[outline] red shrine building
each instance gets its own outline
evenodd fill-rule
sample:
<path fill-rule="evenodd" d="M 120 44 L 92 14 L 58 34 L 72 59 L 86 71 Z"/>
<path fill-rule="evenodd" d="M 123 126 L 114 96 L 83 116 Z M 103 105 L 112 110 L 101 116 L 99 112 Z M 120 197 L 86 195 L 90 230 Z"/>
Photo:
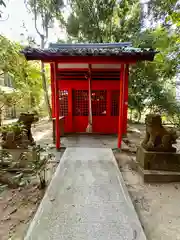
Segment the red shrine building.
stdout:
<path fill-rule="evenodd" d="M 151 49 L 132 48 L 130 43 L 100 43 L 98 44 L 50 44 L 48 49 L 25 48 L 22 52 L 25 56 L 27 60 L 39 60 L 45 63 L 49 63 L 51 69 L 52 113 L 52 117 L 56 119 L 55 127 L 56 137 L 56 148 L 60 149 L 60 131 L 59 120 L 60 116 L 64 116 L 64 133 L 86 133 L 88 124 L 91 124 L 91 133 L 106 134 L 118 134 L 118 146 L 120 149 L 123 134 L 126 134 L 127 128 L 128 98 L 128 86 L 129 64 L 135 64 L 139 61 L 153 61 L 156 52 Z"/>

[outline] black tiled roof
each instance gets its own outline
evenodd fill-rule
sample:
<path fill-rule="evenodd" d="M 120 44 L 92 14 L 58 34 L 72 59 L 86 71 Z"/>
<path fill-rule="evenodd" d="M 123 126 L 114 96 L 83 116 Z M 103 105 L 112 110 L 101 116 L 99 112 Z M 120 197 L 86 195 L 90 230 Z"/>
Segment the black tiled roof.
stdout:
<path fill-rule="evenodd" d="M 118 44 L 106 44 L 108 45 L 102 44 L 71 44 L 50 44 L 50 48 L 44 49 L 32 48 L 28 47 L 21 51 L 25 56 L 27 60 L 52 60 L 59 57 L 68 56 L 115 56 L 121 58 L 125 58 L 129 59 L 133 58 L 135 60 L 146 60 L 153 61 L 154 57 L 157 52 L 152 49 L 145 49 L 129 47 L 129 45 L 128 44 L 120 45 L 120 43 Z"/>

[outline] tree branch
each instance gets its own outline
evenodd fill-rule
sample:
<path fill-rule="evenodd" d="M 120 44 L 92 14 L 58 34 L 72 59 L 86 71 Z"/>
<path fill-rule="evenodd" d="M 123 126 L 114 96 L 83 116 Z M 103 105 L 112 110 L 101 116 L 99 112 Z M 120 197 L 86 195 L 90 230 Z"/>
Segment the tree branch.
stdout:
<path fill-rule="evenodd" d="M 5 105 L 4 103 L 0 108 L 0 111 L 2 111 L 2 110 Z"/>
<path fill-rule="evenodd" d="M 98 14 L 96 15 L 93 14 L 94 19 L 96 22 L 97 27 L 100 34 L 99 35 L 100 42 L 103 43 L 102 33 L 99 23 L 99 21 L 96 16 L 98 16 Z M 98 11 L 98 6 L 96 1 L 96 7 Z M 94 13 L 93 10 L 92 12 Z"/>
<path fill-rule="evenodd" d="M 36 0 L 34 0 L 34 15 L 35 19 L 34 24 L 35 22 L 35 28 L 40 37 L 42 38 L 42 36 L 45 36 L 41 33 L 40 32 L 38 29 L 37 24 L 37 4 Z"/>
<path fill-rule="evenodd" d="M 1 22 L 2 21 L 3 22 L 8 20 L 9 18 L 9 13 L 6 19 L 0 19 Z M 0 18 L 1 18 L 1 12 L 0 14 Z"/>
<path fill-rule="evenodd" d="M 24 4 L 29 13 L 32 11 L 28 8 L 28 5 L 27 0 L 24 0 Z"/>
<path fill-rule="evenodd" d="M 6 5 L 4 1 L 2 0 L 0 0 L 0 5 L 4 5 L 2 6 L 6 7 Z"/>

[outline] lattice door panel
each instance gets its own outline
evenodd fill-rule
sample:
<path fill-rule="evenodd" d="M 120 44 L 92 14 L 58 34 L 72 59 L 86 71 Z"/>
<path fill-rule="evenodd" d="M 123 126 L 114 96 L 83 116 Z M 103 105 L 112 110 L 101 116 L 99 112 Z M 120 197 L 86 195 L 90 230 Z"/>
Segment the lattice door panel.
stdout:
<path fill-rule="evenodd" d="M 105 90 L 94 90 L 94 92 L 93 90 L 91 94 L 92 104 L 92 115 L 95 116 L 106 116 L 107 110 L 107 91 Z"/>
<path fill-rule="evenodd" d="M 60 111 L 60 116 L 68 116 L 68 91 L 66 90 L 60 90 L 59 93 Z"/>
<path fill-rule="evenodd" d="M 88 93 L 88 90 L 73 90 L 73 116 L 88 116 L 89 114 L 89 110 L 88 95 L 89 97 Z"/>
<path fill-rule="evenodd" d="M 121 91 L 115 90 L 111 92 L 111 116 L 119 116 L 119 102 L 120 92 Z"/>

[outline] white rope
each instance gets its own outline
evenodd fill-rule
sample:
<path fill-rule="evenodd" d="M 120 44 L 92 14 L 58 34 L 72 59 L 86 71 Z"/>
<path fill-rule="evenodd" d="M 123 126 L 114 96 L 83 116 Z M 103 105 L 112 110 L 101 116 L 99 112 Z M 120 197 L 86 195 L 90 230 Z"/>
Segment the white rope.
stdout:
<path fill-rule="evenodd" d="M 91 64 L 89 64 L 89 68 L 88 79 L 89 93 L 89 114 L 88 121 L 88 125 L 86 129 L 86 132 L 91 133 L 92 133 L 92 109 L 91 94 Z"/>

